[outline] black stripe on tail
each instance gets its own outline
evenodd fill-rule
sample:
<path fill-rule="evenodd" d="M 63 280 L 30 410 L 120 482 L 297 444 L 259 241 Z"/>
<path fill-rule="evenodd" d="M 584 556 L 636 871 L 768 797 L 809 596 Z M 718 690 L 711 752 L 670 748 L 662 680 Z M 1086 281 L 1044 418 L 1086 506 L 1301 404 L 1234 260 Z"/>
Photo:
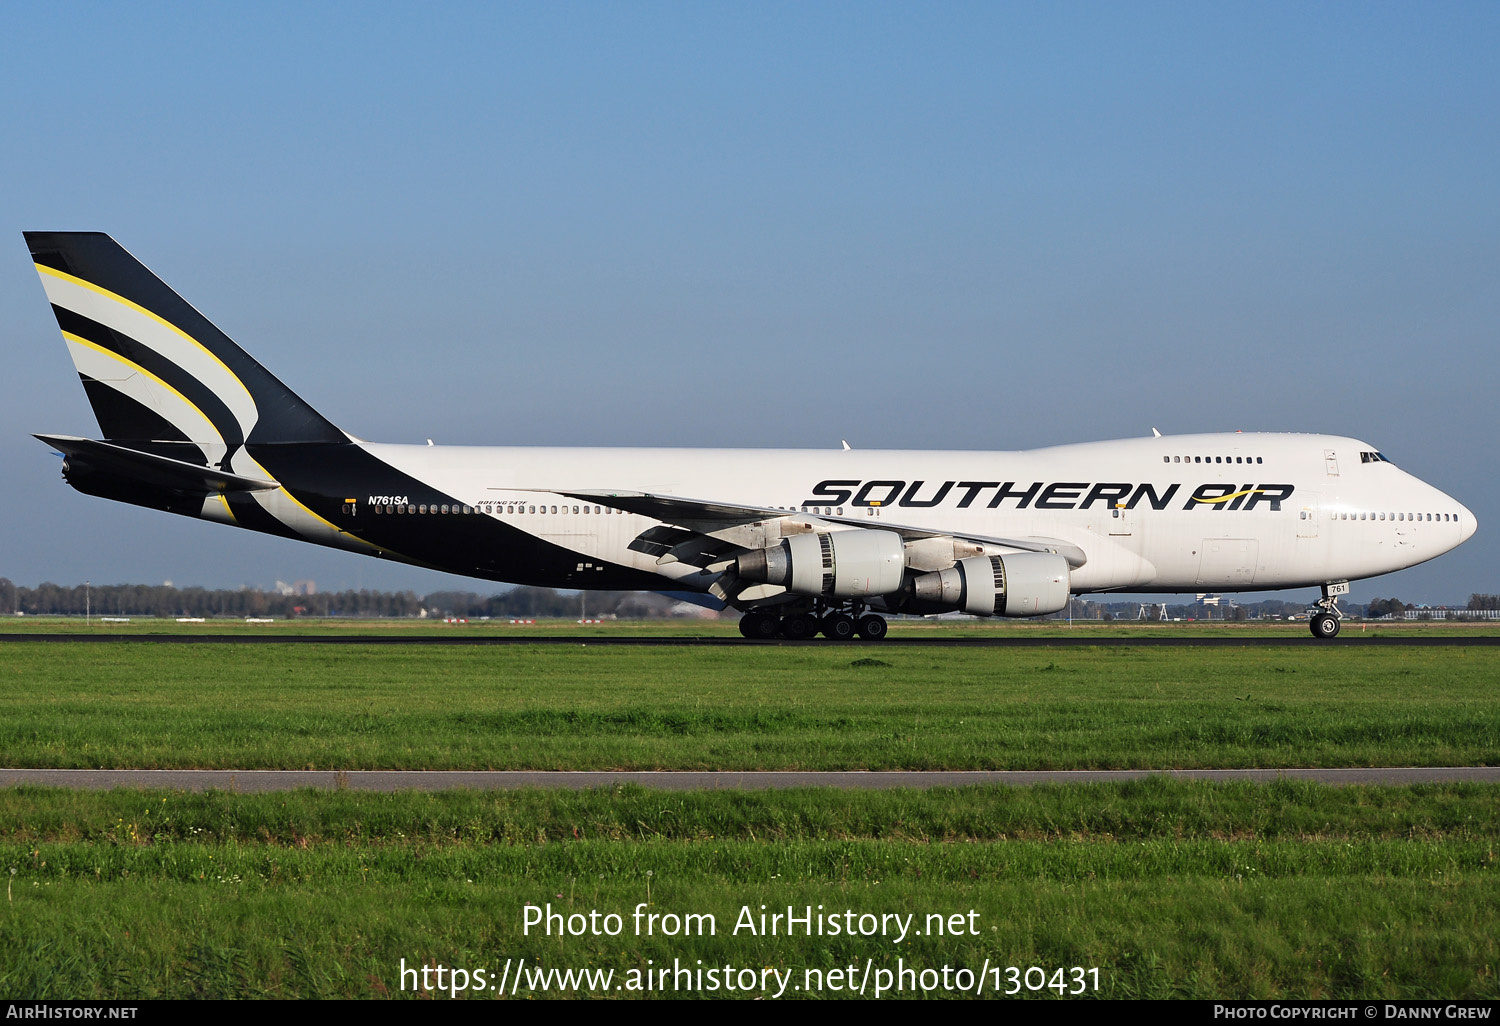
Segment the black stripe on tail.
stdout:
<path fill-rule="evenodd" d="M 114 329 L 80 331 L 80 314 L 54 305 L 61 330 L 126 359 L 155 376 L 182 395 L 212 421 L 225 443 L 347 442 L 350 438 L 306 403 L 110 237 L 96 232 L 25 232 L 25 237 L 35 263 L 143 308 L 207 350 L 244 386 L 254 403 L 256 417 L 248 438 L 236 437 L 244 432 L 224 415 L 223 403 L 211 400 L 214 385 L 197 380 L 188 369 L 176 366 L 143 342 Z M 170 438 L 179 433 L 164 430 L 155 415 L 128 396 L 86 376 L 85 387 L 105 438 L 137 440 L 145 430 Z"/>

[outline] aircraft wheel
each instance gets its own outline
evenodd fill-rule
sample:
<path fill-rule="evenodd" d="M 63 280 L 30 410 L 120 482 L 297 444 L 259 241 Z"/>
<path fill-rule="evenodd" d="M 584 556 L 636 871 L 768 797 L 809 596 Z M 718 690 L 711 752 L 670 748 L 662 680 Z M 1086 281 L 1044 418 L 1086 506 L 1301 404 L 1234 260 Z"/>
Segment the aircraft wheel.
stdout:
<path fill-rule="evenodd" d="M 823 618 L 821 624 L 821 632 L 827 639 L 844 641 L 852 639 L 856 632 L 856 624 L 853 618 L 843 613 L 830 613 Z"/>
<path fill-rule="evenodd" d="M 1321 639 L 1333 639 L 1339 634 L 1341 624 L 1338 617 L 1328 613 L 1320 613 L 1311 618 L 1310 629 L 1314 637 Z"/>
<path fill-rule="evenodd" d="M 742 616 L 739 625 L 740 631 L 744 637 L 756 640 L 764 640 L 776 637 L 779 627 L 778 618 L 764 613 L 750 612 Z"/>
<path fill-rule="evenodd" d="M 875 614 L 864 615 L 859 621 L 857 630 L 860 637 L 865 640 L 876 641 L 884 639 L 888 631 L 887 621 L 882 617 Z"/>
<path fill-rule="evenodd" d="M 803 614 L 796 614 L 780 619 L 780 636 L 788 640 L 804 640 L 815 636 L 820 625 L 813 617 Z"/>

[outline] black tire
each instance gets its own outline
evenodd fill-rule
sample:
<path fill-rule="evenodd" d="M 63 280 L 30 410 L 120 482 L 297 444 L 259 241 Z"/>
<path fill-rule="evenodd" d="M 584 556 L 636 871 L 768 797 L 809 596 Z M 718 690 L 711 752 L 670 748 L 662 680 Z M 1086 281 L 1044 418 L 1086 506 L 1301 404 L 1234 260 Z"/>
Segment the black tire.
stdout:
<path fill-rule="evenodd" d="M 778 618 L 764 613 L 754 612 L 748 612 L 741 618 L 739 626 L 740 631 L 744 637 L 755 640 L 764 640 L 776 638 L 779 627 Z"/>
<path fill-rule="evenodd" d="M 887 623 L 883 617 L 875 614 L 867 614 L 858 621 L 857 632 L 862 640 L 877 641 L 884 639 L 888 632 Z"/>
<path fill-rule="evenodd" d="M 1322 640 L 1328 640 L 1337 637 L 1341 624 L 1338 617 L 1328 613 L 1319 613 L 1314 616 L 1310 623 L 1310 629 L 1313 636 Z"/>
<path fill-rule="evenodd" d="M 796 614 L 780 619 L 780 636 L 788 640 L 805 640 L 814 636 L 818 633 L 819 624 L 813 617 L 803 614 Z"/>
<path fill-rule="evenodd" d="M 821 633 L 830 640 L 845 641 L 850 640 L 856 635 L 856 624 L 853 618 L 843 613 L 830 613 L 821 620 Z"/>

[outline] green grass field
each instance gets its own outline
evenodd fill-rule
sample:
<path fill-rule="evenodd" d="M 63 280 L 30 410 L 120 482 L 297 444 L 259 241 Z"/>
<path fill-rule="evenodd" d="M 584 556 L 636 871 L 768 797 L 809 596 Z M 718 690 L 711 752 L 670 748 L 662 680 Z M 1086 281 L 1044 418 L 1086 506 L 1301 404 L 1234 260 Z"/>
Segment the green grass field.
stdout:
<path fill-rule="evenodd" d="M 9 766 L 70 768 L 755 769 L 958 769 L 1258 767 L 1490 764 L 1500 761 L 1500 650 L 1490 648 L 1332 649 L 1307 642 L 1282 648 L 1158 648 L 958 649 L 830 646 L 673 648 L 537 647 L 186 646 L 7 643 L 0 649 L 0 751 Z"/>
<path fill-rule="evenodd" d="M 1099 997 L 1500 997 L 1500 896 L 1495 855 L 1500 809 L 1493 787 L 1328 788 L 1305 784 L 1221 785 L 1153 780 L 1137 784 L 890 792 L 660 793 L 634 787 L 576 793 L 190 795 L 153 792 L 71 793 L 19 788 L 0 795 L 0 872 L 16 869 L 0 926 L 0 991 L 29 997 L 382 996 L 400 993 L 399 962 L 492 971 L 523 957 L 536 969 L 614 969 L 619 979 L 666 963 L 770 967 L 801 984 L 805 969 L 927 967 L 1098 967 Z M 964 916 L 961 936 L 766 937 L 732 932 L 744 905 L 914 915 L 918 931 L 929 913 Z M 561 914 L 618 912 L 625 927 L 621 937 L 526 934 L 523 908 L 550 904 Z M 643 902 L 648 913 L 714 915 L 714 936 L 635 936 L 630 915 Z"/>
<path fill-rule="evenodd" d="M 838 997 L 827 971 L 951 970 L 1097 968 L 1100 997 L 1500 997 L 1499 788 L 1483 786 L 1332 787 L 1290 782 L 1218 785 L 1156 778 L 1131 784 L 881 792 L 802 791 L 670 793 L 632 787 L 583 792 L 210 794 L 0 790 L 0 992 L 21 997 L 402 996 L 400 963 L 500 972 L 523 957 L 531 970 L 613 970 L 615 989 L 677 960 L 787 976 L 789 997 L 817 970 L 815 996 Z M 640 649 L 595 647 L 175 646 L 0 642 L 0 762 L 12 766 L 446 768 L 990 768 L 1494 764 L 1500 757 L 1499 654 L 1488 648 L 1332 649 L 1300 638 L 1284 647 L 975 649 L 827 646 Z M 943 937 L 754 936 L 730 931 L 742 907 L 763 905 L 917 916 L 975 913 L 975 932 Z M 522 931 L 523 907 L 550 903 L 562 913 L 619 913 L 623 935 L 548 937 Z M 647 913 L 715 916 L 715 936 L 634 936 L 630 914 L 644 902 Z M 575 994 L 556 983 L 535 997 Z"/>

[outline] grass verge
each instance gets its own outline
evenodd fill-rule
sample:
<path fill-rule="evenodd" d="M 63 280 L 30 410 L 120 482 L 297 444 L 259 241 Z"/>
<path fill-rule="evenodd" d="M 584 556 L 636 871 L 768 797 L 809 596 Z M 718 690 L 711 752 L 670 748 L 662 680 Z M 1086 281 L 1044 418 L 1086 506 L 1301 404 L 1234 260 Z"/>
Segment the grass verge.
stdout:
<path fill-rule="evenodd" d="M 1494 764 L 1500 760 L 1500 650 L 1489 648 L 1339 649 L 1307 645 L 1266 648 L 851 649 L 846 647 L 635 649 L 589 647 L 403 648 L 352 646 L 105 646 L 59 643 L 9 643 L 0 648 L 0 750 L 9 766 L 66 768 L 619 769 L 1070 769 Z"/>
<path fill-rule="evenodd" d="M 90 794 L 27 787 L 0 793 L 0 869 L 11 886 L 0 922 L 0 991 L 29 997 L 402 996 L 400 963 L 494 973 L 524 957 L 533 970 L 613 970 L 612 988 L 666 965 L 771 969 L 796 988 L 816 979 L 818 996 L 842 996 L 825 974 L 836 967 L 951 969 L 1099 967 L 1099 997 L 1500 997 L 1500 885 L 1495 878 L 1500 789 L 1466 785 L 1334 788 L 1291 781 L 1261 786 L 1156 780 L 1124 784 L 861 793 L 825 791 L 665 794 L 631 786 L 586 792 L 197 794 L 123 791 Z M 823 907 L 823 913 L 912 916 L 907 935 L 774 935 L 734 927 L 766 911 Z M 549 936 L 524 926 L 524 907 L 550 905 L 559 915 L 619 914 L 621 935 Z M 714 916 L 714 934 L 666 935 L 669 919 L 638 935 L 632 914 Z M 697 996 L 681 976 L 651 996 Z M 928 914 L 959 925 L 955 934 L 928 932 Z M 555 984 L 536 997 L 585 993 Z"/>

